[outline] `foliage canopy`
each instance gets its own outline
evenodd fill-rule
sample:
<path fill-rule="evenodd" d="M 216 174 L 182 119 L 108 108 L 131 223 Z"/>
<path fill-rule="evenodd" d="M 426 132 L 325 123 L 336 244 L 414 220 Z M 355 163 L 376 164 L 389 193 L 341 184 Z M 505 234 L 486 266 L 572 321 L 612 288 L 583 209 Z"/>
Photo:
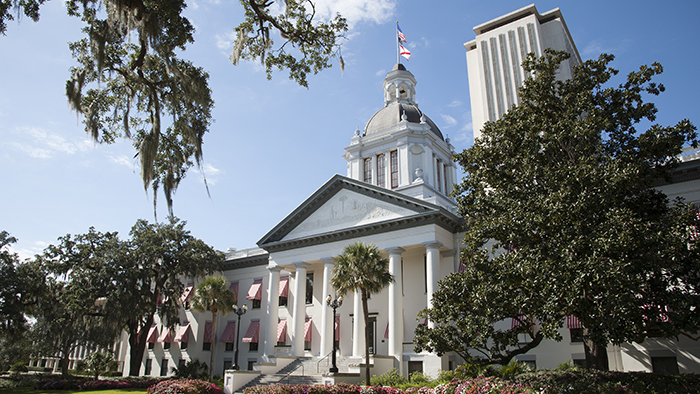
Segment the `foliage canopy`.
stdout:
<path fill-rule="evenodd" d="M 170 216 L 173 215 L 173 195 L 191 167 L 197 165 L 202 170 L 202 148 L 204 136 L 209 130 L 213 105 L 208 72 L 181 57 L 186 47 L 194 42 L 194 27 L 183 14 L 186 4 L 184 0 L 66 0 L 68 14 L 81 18 L 85 25 L 83 39 L 68 45 L 77 63 L 70 71 L 71 77 L 66 83 L 66 94 L 71 108 L 84 117 L 85 130 L 94 141 L 108 144 L 124 138 L 132 141 L 139 158 L 144 189 L 152 188 L 155 212 L 158 189 L 163 190 Z M 315 5 L 309 0 L 284 0 L 280 11 L 274 1 L 241 0 L 245 19 L 235 30 L 237 35 L 230 60 L 237 65 L 241 59 L 262 61 L 270 78 L 273 69 L 289 69 L 289 78 L 308 88 L 307 75 L 331 67 L 330 59 L 338 54 L 342 68 L 344 64 L 339 53 L 339 43 L 347 29 L 347 23 L 339 14 L 329 21 L 319 21 L 315 14 Z M 35 21 L 39 20 L 39 9 L 46 0 L 0 0 L 0 34 L 6 31 L 6 21 L 23 14 Z M 275 31 L 281 36 L 280 46 L 274 47 Z"/>
<path fill-rule="evenodd" d="M 617 71 L 609 66 L 614 57 L 606 54 L 577 66 L 571 80 L 557 80 L 558 65 L 569 55 L 547 50 L 541 59 L 530 55 L 522 65 L 535 76 L 527 80 L 520 92 L 521 103 L 496 122 L 488 122 L 474 145 L 456 156 L 466 175 L 455 190 L 459 213 L 465 218 L 467 231 L 461 260 L 465 270 L 443 280 L 433 299 L 433 307 L 422 313 L 437 325 L 434 329 L 418 326 L 415 347 L 441 353 L 454 350 L 472 363 L 504 363 L 538 345 L 544 339 L 562 340 L 558 331 L 568 315 L 581 321 L 588 365 L 607 370 L 606 346 L 653 337 L 670 337 L 697 332 L 700 327 L 700 267 L 697 210 L 681 201 L 670 202 L 664 193 L 653 187 L 669 178 L 678 165 L 682 146 L 697 143 L 696 128 L 686 119 L 673 126 L 652 125 L 645 131 L 636 130 L 640 122 L 654 123 L 657 111 L 655 104 L 643 102 L 643 95 L 658 95 L 665 88 L 651 80 L 663 71 L 661 65 L 643 66 L 616 88 L 608 84 Z"/>

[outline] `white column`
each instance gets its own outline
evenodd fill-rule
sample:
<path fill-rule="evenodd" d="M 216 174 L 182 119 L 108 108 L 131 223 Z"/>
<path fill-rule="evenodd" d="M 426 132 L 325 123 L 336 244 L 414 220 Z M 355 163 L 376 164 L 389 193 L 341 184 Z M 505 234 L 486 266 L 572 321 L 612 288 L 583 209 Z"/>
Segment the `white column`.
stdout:
<path fill-rule="evenodd" d="M 277 325 L 279 314 L 279 287 L 281 267 L 276 266 L 274 267 L 269 267 L 269 285 L 266 311 L 267 315 L 267 332 L 264 339 L 265 343 L 264 352 L 264 356 L 268 361 L 270 356 L 274 355 L 277 336 Z"/>
<path fill-rule="evenodd" d="M 306 277 L 308 264 L 303 262 L 296 262 L 294 264 L 296 268 L 296 275 L 294 300 L 295 300 L 293 320 L 292 345 L 292 354 L 296 356 L 304 356 L 304 329 L 306 310 L 305 302 L 306 294 Z"/>
<path fill-rule="evenodd" d="M 437 290 L 440 270 L 440 253 L 439 248 L 442 244 L 436 241 L 431 241 L 422 243 L 426 248 L 426 265 L 427 301 L 427 307 L 432 308 L 432 300 L 434 292 Z M 435 324 L 431 321 L 428 322 L 428 327 L 433 328 Z"/>
<path fill-rule="evenodd" d="M 354 293 L 354 304 L 353 313 L 354 317 L 353 328 L 353 344 L 352 353 L 353 357 L 362 357 L 364 354 L 365 333 L 364 326 L 364 319 L 361 296 L 360 292 L 359 290 Z"/>
<path fill-rule="evenodd" d="M 403 343 L 404 338 L 403 333 L 404 329 L 403 314 L 403 299 L 402 278 L 401 255 L 405 250 L 399 247 L 386 248 L 389 253 L 389 272 L 394 276 L 394 280 L 389 286 L 389 293 L 388 314 L 389 325 L 388 354 L 397 358 L 399 365 L 399 373 L 402 373 L 401 368 L 402 363 Z"/>
<path fill-rule="evenodd" d="M 323 357 L 332 351 L 332 347 L 334 322 L 329 322 L 329 313 L 333 310 L 325 304 L 325 297 L 331 294 L 331 288 L 330 284 L 331 272 L 334 263 L 332 258 L 323 258 L 322 260 L 324 264 L 323 277 L 323 291 L 322 295 L 323 299 L 321 318 L 321 330 L 320 334 L 321 338 L 319 357 Z"/>

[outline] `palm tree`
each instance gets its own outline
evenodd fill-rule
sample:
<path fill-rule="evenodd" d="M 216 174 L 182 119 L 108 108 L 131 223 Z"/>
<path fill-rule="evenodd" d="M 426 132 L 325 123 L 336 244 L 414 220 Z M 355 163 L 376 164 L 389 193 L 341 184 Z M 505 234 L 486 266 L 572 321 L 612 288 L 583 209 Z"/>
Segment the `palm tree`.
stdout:
<path fill-rule="evenodd" d="M 336 257 L 330 283 L 340 296 L 350 292 L 360 291 L 361 296 L 365 328 L 366 386 L 370 386 L 369 330 L 369 314 L 367 301 L 370 294 L 377 293 L 394 281 L 393 275 L 388 272 L 389 261 L 381 255 L 378 249 L 375 245 L 359 242 L 346 246 L 342 254 Z"/>
<path fill-rule="evenodd" d="M 215 342 L 215 335 L 217 316 L 220 311 L 225 315 L 232 311 L 235 300 L 235 294 L 230 291 L 226 279 L 222 276 L 208 276 L 196 288 L 195 294 L 192 299 L 192 309 L 202 312 L 208 310 L 212 311 L 212 336 L 213 342 Z M 211 352 L 209 368 L 209 380 L 211 381 L 213 374 L 214 351 L 216 347 L 214 343 L 211 345 Z"/>

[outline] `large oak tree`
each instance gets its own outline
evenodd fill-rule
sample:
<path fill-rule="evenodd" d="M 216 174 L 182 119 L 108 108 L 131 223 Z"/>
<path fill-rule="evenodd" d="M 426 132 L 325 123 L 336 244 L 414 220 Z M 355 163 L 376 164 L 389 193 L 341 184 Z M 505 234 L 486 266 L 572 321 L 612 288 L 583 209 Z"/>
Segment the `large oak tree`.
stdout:
<path fill-rule="evenodd" d="M 455 191 L 459 212 L 465 218 L 467 231 L 461 260 L 465 269 L 443 280 L 433 299 L 433 307 L 422 313 L 436 324 L 434 329 L 418 326 L 415 347 L 442 353 L 454 350 L 470 362 L 503 364 L 538 345 L 544 339 L 562 340 L 559 331 L 568 315 L 581 321 L 588 367 L 608 369 L 606 346 L 657 337 L 695 336 L 700 328 L 700 258 L 697 209 L 680 201 L 671 201 L 653 185 L 667 178 L 678 164 L 682 146 L 696 143 L 696 128 L 686 119 L 673 126 L 654 125 L 657 109 L 653 103 L 644 102 L 644 96 L 660 94 L 665 88 L 652 79 L 663 71 L 661 65 L 642 66 L 616 87 L 609 82 L 618 72 L 610 67 L 612 55 L 602 55 L 577 67 L 571 80 L 557 80 L 558 65 L 569 55 L 548 50 L 540 59 L 530 55 L 522 66 L 535 75 L 526 81 L 520 92 L 521 103 L 496 122 L 488 122 L 474 145 L 456 156 L 466 175 Z M 646 132 L 636 129 L 647 124 Z"/>

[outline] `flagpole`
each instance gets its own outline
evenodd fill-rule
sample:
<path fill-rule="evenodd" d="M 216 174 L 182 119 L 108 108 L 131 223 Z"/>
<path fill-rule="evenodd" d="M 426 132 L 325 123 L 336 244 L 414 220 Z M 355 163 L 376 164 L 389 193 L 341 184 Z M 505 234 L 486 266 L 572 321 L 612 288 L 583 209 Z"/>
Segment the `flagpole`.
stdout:
<path fill-rule="evenodd" d="M 396 43 L 397 57 L 397 64 L 401 64 L 400 57 L 399 39 L 398 30 L 398 21 L 396 21 L 396 29 L 395 31 L 396 35 L 395 39 Z"/>

